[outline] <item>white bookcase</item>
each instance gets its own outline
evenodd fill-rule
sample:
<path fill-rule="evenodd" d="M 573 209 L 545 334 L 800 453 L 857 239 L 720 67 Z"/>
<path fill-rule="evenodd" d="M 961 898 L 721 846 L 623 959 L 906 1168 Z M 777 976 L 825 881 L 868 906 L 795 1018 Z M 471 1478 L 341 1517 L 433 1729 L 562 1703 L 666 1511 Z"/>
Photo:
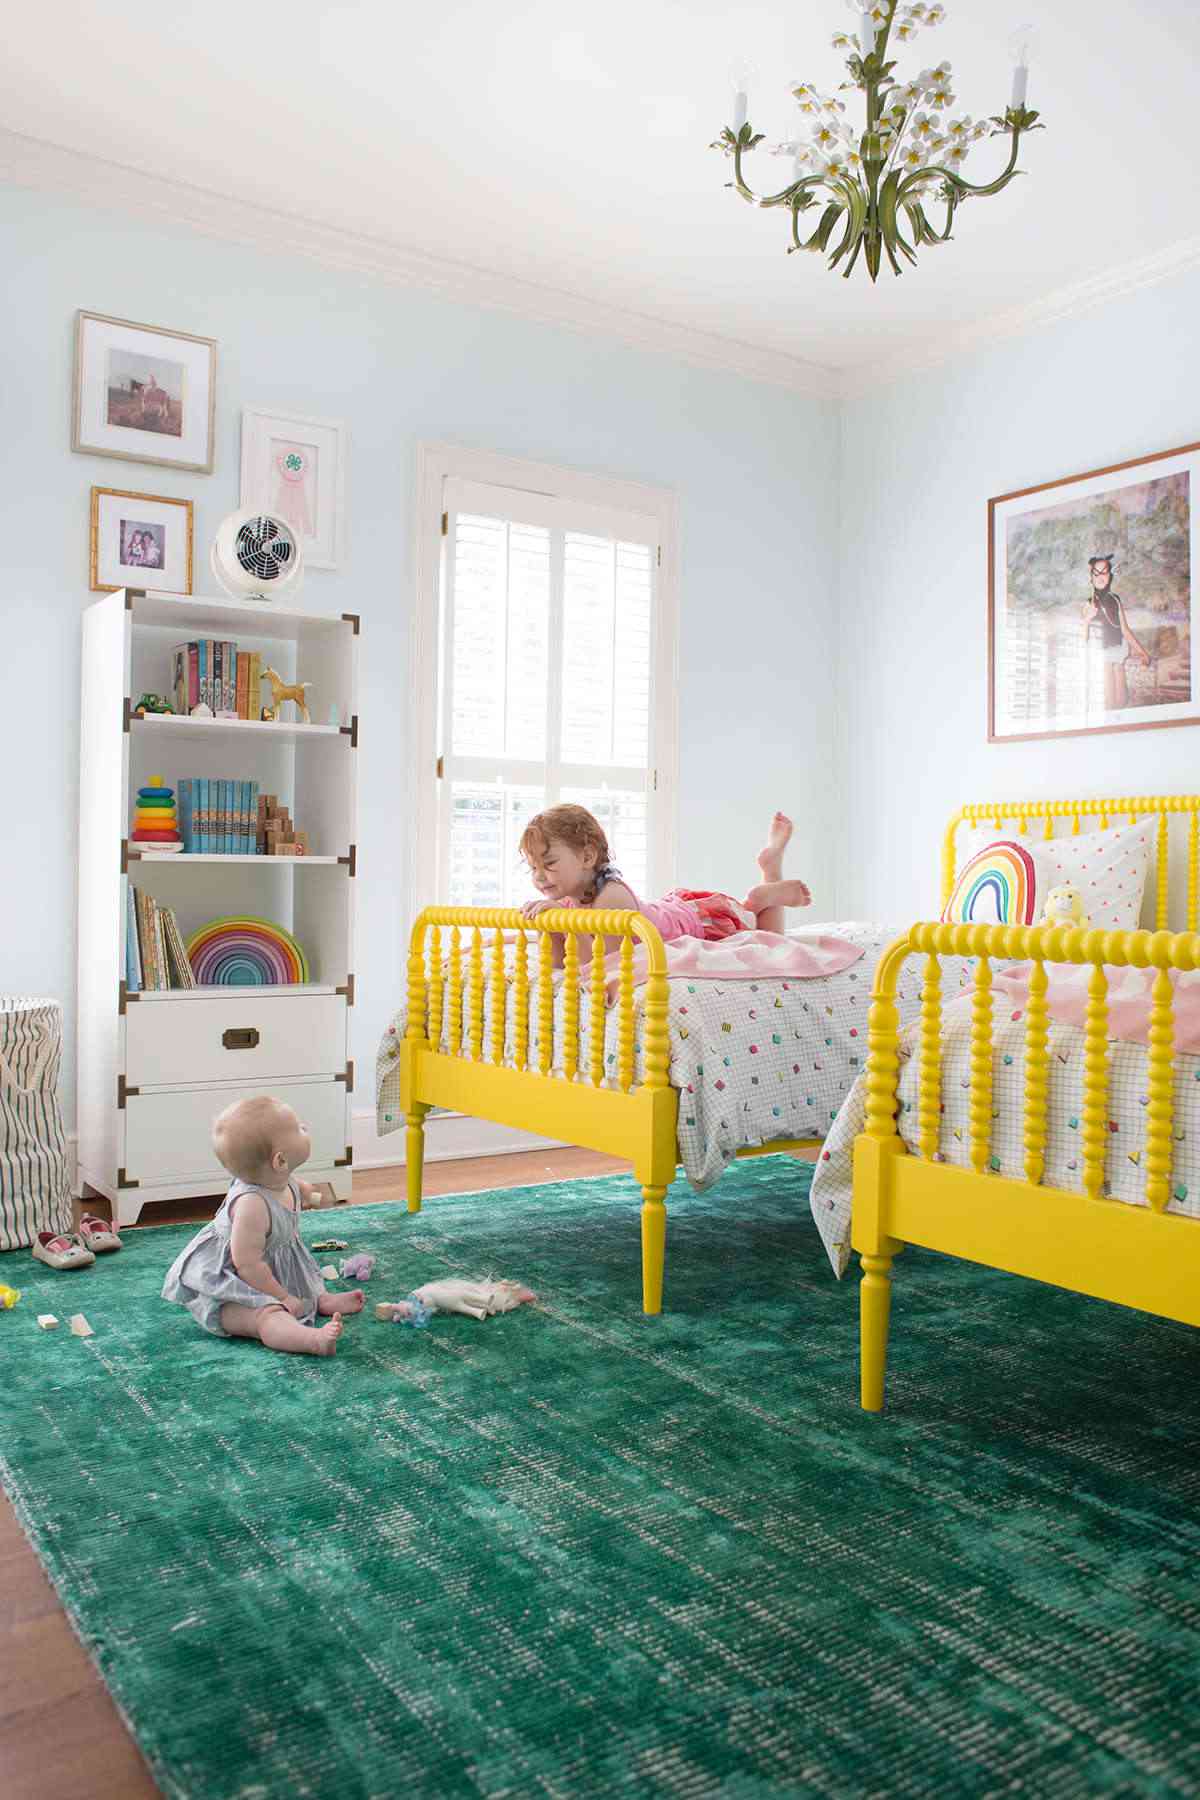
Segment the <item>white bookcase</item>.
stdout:
<path fill-rule="evenodd" d="M 287 613 L 269 604 L 122 590 L 96 600 L 83 614 L 79 855 L 78 1095 L 79 1172 L 84 1188 L 108 1196 L 119 1223 L 132 1224 L 148 1202 L 218 1192 L 229 1181 L 210 1147 L 211 1119 L 242 1094 L 269 1092 L 292 1103 L 311 1131 L 314 1153 L 302 1173 L 348 1199 L 352 1180 L 349 1008 L 354 1004 L 353 939 L 356 870 L 357 617 Z M 184 938 L 216 917 L 254 914 L 291 930 L 306 952 L 311 980 L 305 985 L 127 993 L 125 951 L 127 888 L 131 882 L 174 910 Z M 310 855 L 281 857 L 141 853 L 129 840 L 136 791 L 157 773 L 174 789 L 186 777 L 252 780 L 287 805 L 296 826 L 308 831 Z M 287 681 L 308 680 L 311 725 L 282 721 L 198 719 L 132 712 L 143 691 L 172 696 L 172 653 L 177 645 L 199 639 L 234 640 Z M 338 707 L 338 724 L 327 723 L 331 705 Z"/>

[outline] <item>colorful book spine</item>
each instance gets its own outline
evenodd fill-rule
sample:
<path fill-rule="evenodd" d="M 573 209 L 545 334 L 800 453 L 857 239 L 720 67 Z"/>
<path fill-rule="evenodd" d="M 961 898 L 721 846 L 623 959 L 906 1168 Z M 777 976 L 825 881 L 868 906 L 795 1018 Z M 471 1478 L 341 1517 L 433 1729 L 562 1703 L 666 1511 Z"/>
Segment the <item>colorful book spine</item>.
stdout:
<path fill-rule="evenodd" d="M 197 778 L 195 794 L 194 828 L 197 853 L 208 854 L 208 834 L 209 782 L 207 778 Z"/>
<path fill-rule="evenodd" d="M 237 689 L 238 649 L 236 643 L 228 642 L 225 647 L 226 695 L 225 705 L 227 710 L 237 713 Z"/>
<path fill-rule="evenodd" d="M 208 653 L 208 642 L 202 639 L 198 644 L 198 679 L 200 703 L 211 707 L 211 689 L 209 676 Z"/>
<path fill-rule="evenodd" d="M 239 780 L 237 787 L 236 851 L 240 855 L 246 855 L 248 851 L 248 829 L 249 781 Z"/>
<path fill-rule="evenodd" d="M 198 661 L 199 647 L 196 642 L 190 642 L 187 647 L 188 653 L 188 713 L 199 703 L 200 696 L 199 685 L 199 668 Z"/>
<path fill-rule="evenodd" d="M 221 783 L 221 794 L 220 849 L 222 854 L 233 854 L 233 781 L 224 779 Z"/>
<path fill-rule="evenodd" d="M 255 780 L 248 783 L 246 830 L 246 853 L 251 856 L 256 854 L 258 847 L 258 807 L 259 785 Z"/>
<path fill-rule="evenodd" d="M 245 720 L 248 716 L 248 682 L 249 654 L 244 652 L 239 652 L 237 658 L 237 695 L 236 710 L 239 719 Z"/>
<path fill-rule="evenodd" d="M 129 994 L 141 992 L 143 986 L 142 969 L 137 925 L 136 892 L 132 883 L 127 883 L 126 944 L 126 989 Z"/>
<path fill-rule="evenodd" d="M 186 713 L 188 709 L 186 701 L 187 687 L 187 646 L 178 646 L 173 653 L 173 703 L 177 714 Z"/>
<path fill-rule="evenodd" d="M 179 779 L 176 785 L 178 827 L 183 844 L 183 853 L 187 854 L 195 852 L 194 829 L 193 780 L 189 778 Z"/>
<path fill-rule="evenodd" d="M 253 720 L 259 720 L 261 708 L 261 654 L 253 651 L 250 655 L 248 706 L 248 717 Z"/>

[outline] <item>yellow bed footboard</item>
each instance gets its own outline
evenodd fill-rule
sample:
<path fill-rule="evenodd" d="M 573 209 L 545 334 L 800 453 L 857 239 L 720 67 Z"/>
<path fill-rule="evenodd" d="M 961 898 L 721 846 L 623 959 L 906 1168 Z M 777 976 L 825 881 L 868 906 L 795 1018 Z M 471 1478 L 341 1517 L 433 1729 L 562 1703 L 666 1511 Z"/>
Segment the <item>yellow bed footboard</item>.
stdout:
<path fill-rule="evenodd" d="M 922 923 L 891 945 L 878 965 L 869 1020 L 865 1131 L 855 1141 L 852 1244 L 861 1255 L 861 1398 L 864 1409 L 880 1410 L 883 1406 L 892 1260 L 906 1244 L 920 1245 L 1191 1324 L 1200 1324 L 1200 1221 L 1165 1211 L 1171 1195 L 1175 1058 L 1172 971 L 1200 968 L 1200 937 L 1194 932 L 1109 932 L 1076 928 Z M 1145 1209 L 1104 1196 L 1108 1133 L 1108 967 L 1153 968 L 1146 1079 Z M 1044 1186 L 1049 1080 L 1047 964 L 1090 965 L 1083 1052 L 1083 1102 L 1080 1112 L 1082 1193 Z M 1024 1181 L 992 1174 L 992 959 L 1032 959 L 1026 1018 L 1023 1111 Z M 942 1079 L 941 955 L 978 957 L 970 1041 L 969 1169 L 934 1160 L 938 1154 Z M 900 967 L 913 955 L 926 957 L 916 1051 L 918 1058 L 917 1153 L 910 1152 L 898 1131 L 899 1021 L 895 995 Z"/>
<path fill-rule="evenodd" d="M 422 911 L 413 928 L 409 953 L 407 1026 L 400 1048 L 400 1095 L 406 1126 L 407 1197 L 410 1213 L 421 1207 L 425 1118 L 432 1106 L 456 1111 L 627 1159 L 642 1190 L 641 1230 L 643 1309 L 649 1315 L 662 1310 L 667 1193 L 677 1167 L 678 1092 L 669 1085 L 667 958 L 661 937 L 651 922 L 637 912 L 555 908 L 528 919 L 518 910 L 433 906 Z M 614 939 L 618 945 L 615 1065 L 608 1065 L 606 986 L 614 977 L 603 961 Z M 646 954 L 639 1073 L 635 1045 L 635 944 Z M 813 1140 L 781 1140 L 764 1147 L 776 1152 L 802 1148 Z M 552 963 L 556 936 L 563 944 L 561 973 Z M 583 994 L 591 999 L 585 1024 Z"/>

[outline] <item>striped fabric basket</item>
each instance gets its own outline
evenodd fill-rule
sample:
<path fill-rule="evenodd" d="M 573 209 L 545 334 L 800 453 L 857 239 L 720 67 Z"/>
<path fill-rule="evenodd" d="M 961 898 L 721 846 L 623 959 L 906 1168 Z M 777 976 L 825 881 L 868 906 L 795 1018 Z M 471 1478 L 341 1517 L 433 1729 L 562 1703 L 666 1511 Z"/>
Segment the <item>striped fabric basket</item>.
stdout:
<path fill-rule="evenodd" d="M 0 995 L 0 1251 L 29 1246 L 39 1230 L 68 1231 L 72 1228 L 72 1209 L 64 1131 L 57 1093 L 62 1044 L 62 1011 L 57 1001 Z"/>

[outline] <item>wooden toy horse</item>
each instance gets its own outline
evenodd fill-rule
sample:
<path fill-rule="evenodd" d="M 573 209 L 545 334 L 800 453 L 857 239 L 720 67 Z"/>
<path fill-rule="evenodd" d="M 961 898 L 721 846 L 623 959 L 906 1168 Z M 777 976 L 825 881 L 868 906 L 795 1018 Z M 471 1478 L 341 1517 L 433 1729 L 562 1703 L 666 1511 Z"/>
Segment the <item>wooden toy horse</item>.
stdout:
<path fill-rule="evenodd" d="M 296 704 L 300 721 L 306 723 L 311 723 L 310 716 L 304 693 L 313 685 L 309 682 L 285 684 L 273 668 L 267 667 L 262 670 L 262 678 L 269 681 L 272 691 L 272 709 L 276 718 L 280 717 L 280 709 L 283 701 L 290 700 Z"/>

